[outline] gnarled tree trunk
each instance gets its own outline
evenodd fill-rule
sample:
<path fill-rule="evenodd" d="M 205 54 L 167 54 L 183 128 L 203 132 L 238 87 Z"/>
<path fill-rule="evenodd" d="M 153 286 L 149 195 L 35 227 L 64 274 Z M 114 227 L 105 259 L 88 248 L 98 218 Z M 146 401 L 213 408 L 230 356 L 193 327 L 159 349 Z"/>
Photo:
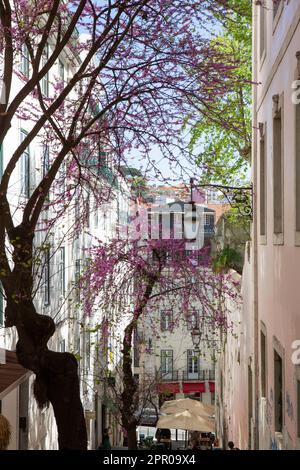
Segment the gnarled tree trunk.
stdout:
<path fill-rule="evenodd" d="M 3 284 L 7 301 L 5 314 L 6 318 L 6 326 L 15 326 L 18 333 L 17 352 L 18 360 L 23 366 L 36 374 L 36 378 L 34 386 L 34 394 L 40 408 L 52 404 L 58 431 L 58 443 L 60 449 L 87 450 L 87 437 L 85 419 L 80 397 L 79 379 L 77 369 L 77 361 L 72 354 L 50 351 L 47 345 L 49 340 L 55 332 L 55 324 L 51 317 L 37 313 L 32 298 L 32 288 L 33 284 L 32 271 L 32 256 L 33 236 L 28 227 L 19 225 L 9 237 L 13 242 L 14 250 L 13 254 L 14 268 L 4 279 Z"/>

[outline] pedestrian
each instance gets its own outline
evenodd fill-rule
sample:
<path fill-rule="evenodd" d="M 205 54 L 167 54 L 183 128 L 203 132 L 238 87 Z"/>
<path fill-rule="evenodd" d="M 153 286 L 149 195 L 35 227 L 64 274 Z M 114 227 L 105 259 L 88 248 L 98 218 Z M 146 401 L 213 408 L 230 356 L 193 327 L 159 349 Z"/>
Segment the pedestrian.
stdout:
<path fill-rule="evenodd" d="M 105 428 L 103 432 L 102 439 L 102 443 L 99 447 L 98 449 L 101 450 L 111 450 L 110 435 L 110 428 Z"/>
<path fill-rule="evenodd" d="M 199 431 L 193 431 L 190 436 L 189 443 L 189 447 L 188 445 L 187 450 L 197 451 L 202 449 L 201 448 L 200 441 L 201 435 Z"/>
<path fill-rule="evenodd" d="M 1 413 L 0 415 L 0 450 L 6 450 L 9 444 L 11 435 L 11 427 L 9 422 L 6 417 L 4 417 Z"/>
<path fill-rule="evenodd" d="M 197 439 L 192 439 L 191 442 L 191 450 L 193 451 L 197 451 L 202 450 L 201 448 L 200 441 Z"/>
<path fill-rule="evenodd" d="M 241 450 L 239 449 L 236 447 L 235 448 L 233 441 L 229 441 L 228 444 L 229 451 L 230 450 Z"/>

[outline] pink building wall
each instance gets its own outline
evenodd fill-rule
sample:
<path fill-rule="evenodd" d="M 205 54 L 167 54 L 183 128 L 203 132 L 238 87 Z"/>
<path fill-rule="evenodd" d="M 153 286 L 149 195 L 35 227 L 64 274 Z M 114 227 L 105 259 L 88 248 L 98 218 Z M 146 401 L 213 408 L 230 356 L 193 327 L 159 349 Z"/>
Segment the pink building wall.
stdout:
<path fill-rule="evenodd" d="M 296 129 L 296 107 L 292 100 L 292 84 L 297 76 L 297 67 L 296 52 L 300 50 L 300 1 L 294 0 L 281 2 L 277 16 L 273 20 L 272 1 L 266 2 L 266 41 L 265 53 L 259 58 L 259 46 L 256 65 L 258 77 L 256 118 L 258 123 L 264 124 L 266 130 L 265 143 L 266 173 L 266 236 L 260 236 L 260 223 L 258 237 L 258 338 L 262 329 L 266 336 L 266 396 L 262 398 L 262 389 L 260 383 L 259 414 L 259 436 L 260 448 L 299 448 L 299 440 L 297 436 L 297 379 L 300 380 L 299 365 L 293 364 L 292 357 L 292 343 L 300 337 L 300 247 L 297 242 L 295 227 L 296 190 L 295 185 L 295 135 L 300 129 Z M 282 138 L 283 186 L 283 234 L 279 237 L 274 235 L 274 227 L 273 212 L 274 208 L 273 191 L 279 191 L 279 187 L 274 186 L 273 169 L 274 159 L 273 136 L 273 95 L 283 96 L 281 121 L 283 128 Z M 282 432 L 275 432 L 274 359 L 274 349 L 281 356 L 283 368 L 283 421 Z M 258 135 L 256 152 L 258 175 L 258 183 L 261 171 L 261 159 Z M 253 26 L 258 46 L 261 39 L 259 33 L 260 11 Z M 258 185 L 258 203 L 263 196 L 260 192 Z M 259 347 L 259 360 L 260 368 L 262 352 Z M 256 216 L 260 221 L 260 210 Z"/>

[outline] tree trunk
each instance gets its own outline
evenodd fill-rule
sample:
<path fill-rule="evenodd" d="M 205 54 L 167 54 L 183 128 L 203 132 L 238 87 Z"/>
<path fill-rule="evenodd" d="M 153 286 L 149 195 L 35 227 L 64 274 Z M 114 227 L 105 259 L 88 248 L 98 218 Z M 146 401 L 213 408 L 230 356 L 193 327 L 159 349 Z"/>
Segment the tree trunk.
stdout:
<path fill-rule="evenodd" d="M 137 443 L 136 430 L 136 426 L 132 427 L 127 430 L 128 440 L 128 450 L 133 450 L 137 449 Z"/>
<path fill-rule="evenodd" d="M 32 302 L 24 301 L 17 304 L 8 297 L 6 312 L 7 324 L 16 326 L 19 338 L 16 349 L 19 362 L 26 368 L 32 371 L 37 375 L 34 385 L 34 394 L 40 408 L 52 404 L 57 426 L 59 449 L 74 450 L 87 450 L 87 434 L 83 408 L 81 403 L 77 361 L 73 354 L 55 352 L 48 349 L 47 344 L 50 337 L 54 334 L 55 326 L 51 317 L 37 314 Z"/>
<path fill-rule="evenodd" d="M 81 402 L 77 360 L 72 354 L 55 352 L 48 349 L 48 342 L 55 332 L 55 323 L 51 317 L 37 313 L 32 298 L 33 283 L 32 266 L 33 254 L 32 256 L 34 233 L 29 225 L 21 224 L 10 231 L 9 238 L 14 247 L 13 255 L 14 269 L 2 280 L 7 300 L 5 314 L 7 328 L 15 326 L 18 333 L 18 340 L 16 350 L 19 362 L 26 368 L 35 373 L 34 394 L 40 408 L 52 404 L 57 426 L 59 449 L 78 450 L 87 450 L 87 434 L 83 408 Z"/>
<path fill-rule="evenodd" d="M 128 434 L 128 449 L 132 450 L 137 448 L 136 428 L 138 424 L 138 421 L 135 413 L 139 411 L 138 390 L 138 385 L 133 374 L 132 359 L 132 343 L 133 331 L 137 324 L 138 320 L 142 314 L 152 293 L 155 284 L 159 278 L 163 266 L 160 262 L 156 275 L 148 276 L 147 282 L 143 296 L 133 312 L 133 319 L 127 326 L 124 333 L 122 354 L 123 354 L 122 364 L 123 380 L 123 391 L 121 396 L 122 402 L 121 408 L 122 424 Z"/>

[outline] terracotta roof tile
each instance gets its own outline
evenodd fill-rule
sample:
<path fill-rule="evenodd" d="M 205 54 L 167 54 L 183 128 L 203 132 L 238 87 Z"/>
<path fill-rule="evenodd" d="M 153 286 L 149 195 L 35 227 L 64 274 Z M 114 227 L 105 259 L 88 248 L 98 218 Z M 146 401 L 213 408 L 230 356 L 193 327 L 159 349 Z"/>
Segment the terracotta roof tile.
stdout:
<path fill-rule="evenodd" d="M 17 356 L 15 352 L 6 350 L 6 364 L 0 364 L 0 398 L 6 395 L 6 390 L 8 394 L 10 390 L 14 388 L 14 383 L 16 387 L 29 372 L 29 371 L 21 366 L 18 362 Z"/>

